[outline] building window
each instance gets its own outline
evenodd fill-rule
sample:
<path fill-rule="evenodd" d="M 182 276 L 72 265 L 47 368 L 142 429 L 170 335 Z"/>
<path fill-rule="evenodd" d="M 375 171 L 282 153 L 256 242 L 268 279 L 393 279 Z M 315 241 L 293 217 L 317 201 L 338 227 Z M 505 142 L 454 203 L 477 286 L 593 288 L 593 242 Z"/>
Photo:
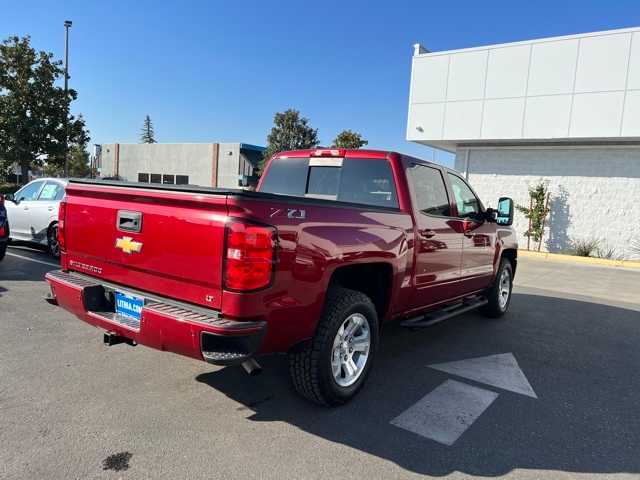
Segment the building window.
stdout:
<path fill-rule="evenodd" d="M 174 175 L 163 174 L 163 184 L 173 184 L 175 183 L 174 179 Z"/>
<path fill-rule="evenodd" d="M 149 174 L 147 173 L 139 173 L 138 176 L 138 182 L 147 183 L 149 183 Z"/>
<path fill-rule="evenodd" d="M 189 184 L 189 177 L 186 175 L 176 175 L 176 182 L 174 182 L 178 185 L 185 185 Z"/>
<path fill-rule="evenodd" d="M 162 183 L 162 175 L 160 174 L 153 174 L 153 172 L 150 176 L 150 179 L 151 183 Z"/>

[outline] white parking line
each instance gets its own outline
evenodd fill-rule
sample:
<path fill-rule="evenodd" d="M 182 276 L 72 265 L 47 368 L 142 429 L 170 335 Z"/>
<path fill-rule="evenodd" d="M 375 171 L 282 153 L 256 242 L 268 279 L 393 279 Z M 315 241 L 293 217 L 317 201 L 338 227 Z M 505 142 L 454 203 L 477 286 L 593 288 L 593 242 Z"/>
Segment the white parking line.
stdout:
<path fill-rule="evenodd" d="M 448 446 L 452 445 L 498 397 L 498 393 L 473 386 L 453 380 L 447 380 L 408 409 L 392 420 L 391 424 Z"/>
<path fill-rule="evenodd" d="M 21 255 L 20 255 L 10 252 L 7 251 L 5 255 L 19 258 L 24 260 L 42 264 L 54 267 L 60 267 L 60 265 L 58 264 L 53 263 L 40 260 Z"/>

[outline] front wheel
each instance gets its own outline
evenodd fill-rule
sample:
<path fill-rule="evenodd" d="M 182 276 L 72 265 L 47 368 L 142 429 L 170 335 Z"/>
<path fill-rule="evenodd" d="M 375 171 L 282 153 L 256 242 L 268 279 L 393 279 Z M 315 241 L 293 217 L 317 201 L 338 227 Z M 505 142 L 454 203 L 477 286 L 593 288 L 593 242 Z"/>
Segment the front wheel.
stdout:
<path fill-rule="evenodd" d="M 493 284 L 489 289 L 486 294 L 488 302 L 480 311 L 488 317 L 495 318 L 500 317 L 506 313 L 510 304 L 513 284 L 513 269 L 511 263 L 508 259 L 502 258 Z"/>
<path fill-rule="evenodd" d="M 58 237 L 58 227 L 57 222 L 49 227 L 47 235 L 47 247 L 50 254 L 56 258 L 60 258 L 60 247 Z"/>
<path fill-rule="evenodd" d="M 378 322 L 376 310 L 371 300 L 361 292 L 339 287 L 332 287 L 328 292 L 324 310 L 314 338 L 308 345 L 289 354 L 290 373 L 294 387 L 301 395 L 315 403 L 328 406 L 344 404 L 356 395 L 363 385 L 371 367 L 378 343 Z"/>

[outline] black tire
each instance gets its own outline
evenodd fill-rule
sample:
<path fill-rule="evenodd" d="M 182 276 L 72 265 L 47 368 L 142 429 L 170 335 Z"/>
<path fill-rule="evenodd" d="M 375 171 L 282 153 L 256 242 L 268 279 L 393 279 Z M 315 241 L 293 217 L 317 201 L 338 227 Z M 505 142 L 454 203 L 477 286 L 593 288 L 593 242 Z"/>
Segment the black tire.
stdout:
<path fill-rule="evenodd" d="M 510 261 L 506 258 L 502 258 L 493 284 L 486 292 L 488 303 L 479 310 L 486 316 L 492 318 L 498 318 L 504 315 L 508 310 L 512 296 L 513 280 L 513 269 Z M 504 296 L 504 277 L 506 274 L 508 281 L 508 295 L 505 303 Z"/>
<path fill-rule="evenodd" d="M 47 248 L 49 253 L 55 258 L 60 258 L 60 249 L 58 239 L 58 227 L 57 223 L 53 223 L 49 228 L 47 234 Z"/>
<path fill-rule="evenodd" d="M 354 397 L 363 386 L 372 366 L 379 341 L 379 333 L 377 313 L 371 299 L 360 292 L 340 287 L 331 287 L 327 293 L 324 309 L 314 338 L 304 346 L 289 353 L 289 369 L 294 388 L 300 395 L 313 402 L 321 405 L 332 406 L 344 404 Z M 362 371 L 351 386 L 339 386 L 332 371 L 332 357 L 334 353 L 334 340 L 344 322 L 353 314 L 358 314 L 364 317 L 368 323 L 370 344 Z"/>
<path fill-rule="evenodd" d="M 0 241 L 0 260 L 1 262 L 4 258 L 6 253 L 8 242 L 8 240 L 4 241 Z"/>

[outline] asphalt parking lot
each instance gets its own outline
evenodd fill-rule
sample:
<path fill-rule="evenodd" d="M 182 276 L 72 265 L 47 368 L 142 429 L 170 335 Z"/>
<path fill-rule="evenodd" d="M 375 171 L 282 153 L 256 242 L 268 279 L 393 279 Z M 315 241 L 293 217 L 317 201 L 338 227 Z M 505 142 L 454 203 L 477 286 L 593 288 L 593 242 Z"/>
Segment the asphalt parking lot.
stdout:
<path fill-rule="evenodd" d="M 239 367 L 222 368 L 142 347 L 102 346 L 101 332 L 42 300 L 46 288 L 42 275 L 54 267 L 46 253 L 13 246 L 0 267 L 0 479 L 172 478 L 417 478 L 424 475 L 455 478 L 507 476 L 514 478 L 639 478 L 640 468 L 640 271 L 566 264 L 521 259 L 510 313 L 502 320 L 488 320 L 472 312 L 426 330 L 412 332 L 394 325 L 385 329 L 375 368 L 364 391 L 352 403 L 337 409 L 320 408 L 302 401 L 289 387 L 285 357 L 265 358 L 263 375 L 249 378 Z M 446 420 L 432 437 L 419 432 L 434 426 L 423 419 L 440 415 L 443 407 L 461 430 L 452 436 Z M 481 393 L 484 404 L 449 401 L 453 386 Z M 496 374 L 492 367 L 502 368 L 496 358 L 508 360 L 510 371 Z M 528 384 L 532 392 L 512 386 Z"/>

